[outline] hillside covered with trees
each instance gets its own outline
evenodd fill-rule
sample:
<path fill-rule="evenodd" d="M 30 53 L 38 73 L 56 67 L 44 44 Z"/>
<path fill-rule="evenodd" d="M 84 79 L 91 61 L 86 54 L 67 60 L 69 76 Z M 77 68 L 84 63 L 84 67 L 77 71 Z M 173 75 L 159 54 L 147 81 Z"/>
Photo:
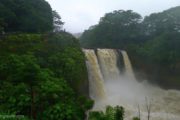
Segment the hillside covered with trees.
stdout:
<path fill-rule="evenodd" d="M 46 1 L 42 0 L 1 0 L 0 3 L 0 9 L 1 9 L 0 13 L 0 17 L 1 25 L 0 23 L 1 29 L 2 29 L 6 32 L 15 32 L 13 31 L 20 32 L 32 32 L 30 33 L 37 32 L 44 32 L 49 31 L 51 30 L 53 25 L 52 23 L 53 19 L 52 14 L 52 10 L 50 6 Z"/>
<path fill-rule="evenodd" d="M 89 112 L 89 120 L 109 120 L 114 119 L 119 120 L 123 120 L 125 111 L 123 107 L 118 106 L 114 107 L 108 106 L 104 112 L 101 111 L 87 111 L 92 108 L 94 101 L 89 98 L 89 87 L 85 56 L 82 51 L 82 47 L 87 48 L 109 48 L 124 49 L 128 51 L 136 71 L 146 74 L 146 78 L 158 83 L 164 87 L 171 88 L 179 88 L 180 84 L 180 39 L 180 15 L 178 14 L 180 11 L 180 7 L 176 7 L 159 13 L 155 13 L 148 16 L 143 19 L 141 15 L 130 10 L 120 10 L 109 13 L 102 17 L 98 25 L 93 26 L 84 32 L 79 41 L 69 33 L 62 30 L 63 22 L 60 15 L 52 9 L 48 2 L 44 0 L 0 0 L 0 119 L 7 120 L 83 120 L 87 118 L 87 113 Z M 138 120 L 140 119 L 135 117 L 134 120 Z"/>
<path fill-rule="evenodd" d="M 176 88 L 180 89 L 180 55 L 180 17 L 179 13 L 180 11 L 180 7 L 175 7 L 170 9 L 169 9 L 159 13 L 154 13 L 148 16 L 143 19 L 141 15 L 137 13 L 130 10 L 125 11 L 123 10 L 114 11 L 110 13 L 105 14 L 105 16 L 100 19 L 99 24 L 93 26 L 84 32 L 80 39 L 80 42 L 83 48 L 108 48 L 125 49 L 129 53 L 135 69 L 137 73 L 137 77 L 140 79 L 148 79 L 152 82 L 158 83 L 160 85 L 166 88 Z"/>
<path fill-rule="evenodd" d="M 85 62 L 85 58 L 77 39 L 70 34 L 61 30 L 62 25 L 63 23 L 59 14 L 51 9 L 50 5 L 45 0 L 1 0 L 0 3 L 0 45 L 0 117 L 5 116 L 4 120 L 21 120 L 29 119 L 40 120 L 83 120 L 86 116 L 85 112 L 92 107 L 93 101 L 89 99 L 88 83 L 87 72 Z"/>

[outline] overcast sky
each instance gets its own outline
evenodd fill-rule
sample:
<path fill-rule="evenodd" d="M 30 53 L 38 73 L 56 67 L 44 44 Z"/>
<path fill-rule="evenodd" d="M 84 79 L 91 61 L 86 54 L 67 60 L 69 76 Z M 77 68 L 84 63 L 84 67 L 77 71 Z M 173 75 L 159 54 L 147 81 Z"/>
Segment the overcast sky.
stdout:
<path fill-rule="evenodd" d="M 154 12 L 160 12 L 169 8 L 174 7 L 180 5 L 180 0 L 45 0 L 50 3 L 52 8 L 58 12 L 62 18 L 62 21 L 66 22 L 65 23 L 64 28 L 68 31 L 72 33 L 75 33 L 82 32 L 86 29 L 87 29 L 91 26 L 97 24 L 100 18 L 100 17 L 104 16 L 105 13 L 111 12 L 114 10 L 120 10 L 118 9 L 128 10 L 130 9 L 141 14 L 143 16 L 148 15 Z"/>

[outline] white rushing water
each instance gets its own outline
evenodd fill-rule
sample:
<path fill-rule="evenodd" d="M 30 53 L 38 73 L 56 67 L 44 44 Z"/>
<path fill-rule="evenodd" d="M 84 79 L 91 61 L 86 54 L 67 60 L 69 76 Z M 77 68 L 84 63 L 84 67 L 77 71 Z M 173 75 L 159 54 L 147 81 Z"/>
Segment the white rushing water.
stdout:
<path fill-rule="evenodd" d="M 117 59 L 118 56 L 116 50 L 110 49 L 108 51 L 105 49 L 97 49 L 97 56 L 99 61 L 99 65 L 101 69 L 103 76 L 103 77 L 105 81 L 112 80 L 117 80 L 120 76 L 120 72 L 117 66 L 117 61 L 118 57 Z"/>
<path fill-rule="evenodd" d="M 98 63 L 97 58 L 95 54 L 94 50 L 84 50 L 86 57 L 89 60 L 86 62 L 88 70 L 89 84 L 90 94 L 91 98 L 92 98 L 97 101 L 103 99 L 105 99 L 105 92 L 104 88 L 105 90 L 103 79 Z"/>
<path fill-rule="evenodd" d="M 114 106 L 119 105 L 125 107 L 125 120 L 132 120 L 133 117 L 138 116 L 138 105 L 140 109 L 141 120 L 147 120 L 147 108 L 146 110 L 147 105 L 151 107 L 150 120 L 180 120 L 180 91 L 174 90 L 164 90 L 156 86 L 152 85 L 145 81 L 141 83 L 137 82 L 134 76 L 132 66 L 127 53 L 125 51 L 121 51 L 123 58 L 124 65 L 125 71 L 124 73 L 120 71 L 117 66 L 118 60 L 118 50 L 106 49 L 97 49 L 97 56 L 93 50 L 84 50 L 87 60 L 88 73 L 89 77 L 90 87 L 90 93 L 91 97 L 95 100 L 95 104 L 93 110 L 104 110 L 107 105 L 111 105 Z"/>

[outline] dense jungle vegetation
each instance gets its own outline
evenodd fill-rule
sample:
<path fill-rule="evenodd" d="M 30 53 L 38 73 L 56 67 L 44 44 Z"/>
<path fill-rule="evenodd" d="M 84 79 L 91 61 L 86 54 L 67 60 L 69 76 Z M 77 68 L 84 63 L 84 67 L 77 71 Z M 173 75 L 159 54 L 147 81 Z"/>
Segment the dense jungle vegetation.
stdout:
<path fill-rule="evenodd" d="M 164 11 L 159 13 L 154 13 L 150 15 L 143 18 L 141 15 L 137 13 L 130 10 L 125 11 L 123 10 L 114 11 L 110 13 L 105 14 L 105 16 L 100 19 L 99 24 L 92 26 L 87 30 L 83 34 L 80 39 L 81 45 L 85 48 L 107 48 L 124 49 L 128 52 L 134 67 L 138 79 L 147 79 L 154 83 L 158 83 L 160 85 L 165 88 L 175 88 L 180 89 L 180 13 L 180 8 L 179 6 Z"/>
<path fill-rule="evenodd" d="M 0 3 L 0 72 L 0 119 L 9 120 L 24 120 L 28 119 L 41 120 L 83 120 L 86 116 L 85 112 L 92 107 L 93 101 L 88 98 L 88 81 L 84 55 L 80 47 L 78 40 L 68 33 L 61 30 L 63 23 L 57 12 L 52 10 L 49 4 L 43 0 L 1 0 Z"/>
<path fill-rule="evenodd" d="M 55 11 L 53 11 L 49 3 L 44 0 L 0 0 L 0 119 L 7 120 L 83 120 L 87 117 L 86 112 L 93 107 L 93 101 L 89 98 L 87 70 L 85 63 L 85 57 L 81 49 L 79 41 L 69 33 L 62 30 L 63 23 L 59 14 Z M 141 72 L 144 71 L 151 80 L 169 88 L 179 88 L 180 84 L 180 78 L 179 74 L 180 68 L 180 15 L 178 14 L 180 11 L 180 7 L 176 7 L 160 13 L 155 13 L 142 19 L 141 15 L 130 10 L 125 11 L 121 10 L 108 13 L 103 17 L 101 19 L 98 25 L 93 26 L 84 32 L 80 40 L 82 46 L 86 48 L 115 48 L 127 50 L 136 69 Z M 124 115 L 124 111 L 123 107 L 117 106 L 115 107 L 107 106 L 106 111 L 93 111 L 89 112 L 89 120 L 123 120 Z M 138 118 L 134 118 L 134 120 L 139 120 Z"/>

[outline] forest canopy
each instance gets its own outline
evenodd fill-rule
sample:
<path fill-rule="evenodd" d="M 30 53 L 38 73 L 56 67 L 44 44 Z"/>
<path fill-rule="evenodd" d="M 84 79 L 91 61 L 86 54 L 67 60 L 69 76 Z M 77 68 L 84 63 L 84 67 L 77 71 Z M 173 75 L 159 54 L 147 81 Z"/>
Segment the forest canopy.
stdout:
<path fill-rule="evenodd" d="M 85 61 L 85 57 L 80 47 L 79 41 L 69 33 L 62 31 L 62 27 L 63 23 L 59 14 L 51 9 L 50 5 L 44 0 L 0 0 L 0 73 L 0 119 L 9 120 L 9 119 L 20 120 L 21 119 L 18 115 L 22 117 L 22 120 L 84 120 L 86 116 L 85 112 L 92 107 L 93 101 L 89 98 L 87 73 Z M 13 118 L 1 118 L 5 116 L 9 116 Z"/>
<path fill-rule="evenodd" d="M 136 69 L 143 68 L 145 72 L 158 79 L 158 83 L 172 85 L 173 88 L 180 86 L 179 76 L 180 66 L 180 14 L 179 16 L 180 7 L 176 7 L 159 13 L 155 13 L 147 16 L 143 19 L 141 15 L 131 10 L 117 10 L 107 14 L 101 18 L 99 24 L 93 26 L 88 30 L 85 31 L 80 39 L 80 42 L 69 33 L 62 31 L 62 26 L 64 23 L 58 13 L 52 9 L 48 2 L 44 0 L 0 0 L 0 103 L 0 117 L 3 117 L 1 115 L 22 115 L 24 120 L 32 119 L 37 120 L 82 120 L 86 119 L 86 112 L 93 107 L 93 101 L 89 98 L 89 94 L 87 70 L 85 61 L 86 59 L 81 47 L 90 48 L 114 48 L 127 50 Z M 124 116 L 124 108 L 119 106 L 113 107 L 108 106 L 105 112 L 90 112 L 89 119 L 93 120 L 100 119 L 108 119 L 112 116 L 122 120 Z"/>
<path fill-rule="evenodd" d="M 51 6 L 44 0 L 1 0 L 0 3 L 0 31 L 9 32 L 23 32 L 36 33 L 45 32 L 49 31 L 53 29 L 53 18 Z"/>
<path fill-rule="evenodd" d="M 147 16 L 143 19 L 141 15 L 137 13 L 130 10 L 125 11 L 123 10 L 114 11 L 110 13 L 105 14 L 105 16 L 100 19 L 99 24 L 95 25 L 91 27 L 83 33 L 80 39 L 80 42 L 83 48 L 111 48 L 124 49 L 129 52 L 132 62 L 136 69 L 144 72 L 151 77 L 147 79 L 152 79 L 156 82 L 162 84 L 168 88 L 176 88 L 180 89 L 179 73 L 180 69 L 180 26 L 180 6 L 163 11 L 159 13 L 152 13 L 151 15 Z"/>

